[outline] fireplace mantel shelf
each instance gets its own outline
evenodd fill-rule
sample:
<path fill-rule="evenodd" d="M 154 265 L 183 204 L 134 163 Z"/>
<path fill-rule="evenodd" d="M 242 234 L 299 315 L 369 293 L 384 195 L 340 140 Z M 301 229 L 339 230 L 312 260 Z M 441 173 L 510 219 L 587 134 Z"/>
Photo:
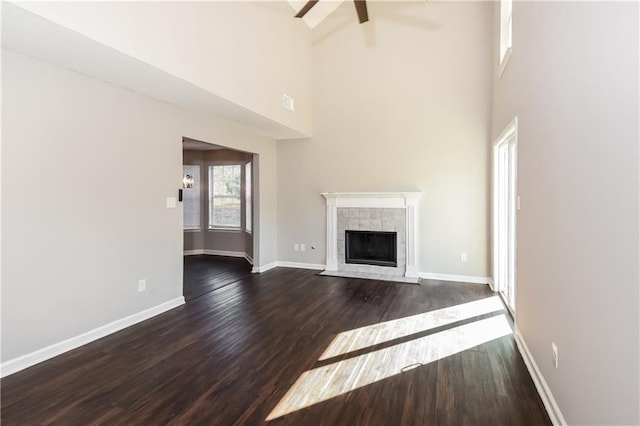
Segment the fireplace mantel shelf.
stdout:
<path fill-rule="evenodd" d="M 420 198 L 423 192 L 324 192 L 320 194 L 328 199 L 331 198 Z"/>
<path fill-rule="evenodd" d="M 386 208 L 403 208 L 416 205 L 422 194 L 421 192 L 324 192 L 320 194 L 326 199 L 327 206 L 332 206 L 344 208 L 353 207 Z"/>

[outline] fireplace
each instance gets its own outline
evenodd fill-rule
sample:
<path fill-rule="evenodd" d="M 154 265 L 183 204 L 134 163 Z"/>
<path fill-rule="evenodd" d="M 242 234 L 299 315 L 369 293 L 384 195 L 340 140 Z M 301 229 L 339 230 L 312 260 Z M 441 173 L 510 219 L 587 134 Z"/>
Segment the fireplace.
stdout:
<path fill-rule="evenodd" d="M 397 232 L 391 232 L 367 231 L 355 230 L 345 230 L 345 263 L 350 264 L 362 264 L 393 267 L 397 267 Z"/>
<path fill-rule="evenodd" d="M 418 208 L 420 192 L 383 192 L 337 193 L 322 193 L 326 201 L 327 238 L 326 243 L 326 268 L 323 275 L 378 279 L 403 282 L 419 282 L 418 252 Z M 387 240 L 382 246 L 387 253 L 363 252 L 361 247 L 353 247 L 362 243 L 354 239 L 361 239 L 362 235 L 347 236 L 347 231 L 365 231 Z M 393 243 L 389 242 L 388 233 L 395 234 Z M 350 252 L 347 257 L 347 243 Z"/>

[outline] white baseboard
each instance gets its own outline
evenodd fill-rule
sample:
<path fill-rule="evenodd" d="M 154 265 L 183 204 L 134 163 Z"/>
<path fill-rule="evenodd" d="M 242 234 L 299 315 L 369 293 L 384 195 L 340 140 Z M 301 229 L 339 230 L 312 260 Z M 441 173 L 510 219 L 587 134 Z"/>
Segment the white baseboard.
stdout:
<path fill-rule="evenodd" d="M 262 273 L 268 271 L 277 267 L 277 262 L 273 262 L 262 266 L 253 266 L 252 273 Z"/>
<path fill-rule="evenodd" d="M 197 255 L 201 255 L 204 254 L 204 249 L 197 249 L 193 250 L 185 250 L 184 253 L 185 256 Z"/>
<path fill-rule="evenodd" d="M 494 286 L 494 282 L 492 278 L 490 277 L 488 277 L 488 284 L 491 290 L 495 292 L 499 292 L 498 291 Z"/>
<path fill-rule="evenodd" d="M 297 262 L 282 261 L 278 261 L 277 264 L 278 267 L 293 268 L 305 269 L 316 270 L 325 270 L 327 265 L 321 264 L 316 264 Z"/>
<path fill-rule="evenodd" d="M 260 273 L 268 271 L 277 267 L 292 268 L 306 269 L 315 270 L 325 270 L 325 264 L 315 264 L 298 262 L 280 261 L 276 261 L 263 266 L 254 266 L 251 273 Z"/>
<path fill-rule="evenodd" d="M 211 250 L 205 249 L 203 254 L 208 255 L 224 256 L 229 257 L 242 257 L 244 258 L 246 254 L 245 252 L 236 251 L 216 250 Z"/>
<path fill-rule="evenodd" d="M 185 303 L 184 297 L 179 297 L 134 314 L 107 324 L 84 333 L 16 358 L 6 361 L 0 365 L 0 377 L 5 377 L 66 352 L 77 348 L 123 329 L 172 309 Z"/>
<path fill-rule="evenodd" d="M 420 278 L 445 281 L 450 281 L 468 283 L 487 284 L 491 284 L 492 282 L 491 278 L 487 277 L 472 276 L 460 275 L 440 274 L 436 273 L 420 272 L 419 274 Z"/>
<path fill-rule="evenodd" d="M 238 257 L 245 258 L 249 263 L 253 264 L 253 259 L 247 253 L 238 251 L 215 250 L 203 249 L 198 249 L 194 250 L 185 250 L 184 253 L 185 256 L 198 255 L 210 255 L 232 257 Z"/>
<path fill-rule="evenodd" d="M 489 284 L 490 286 L 494 283 L 490 277 L 482 277 L 458 275 L 440 274 L 420 272 L 419 274 L 420 278 L 449 281 L 484 284 Z M 314 270 L 326 270 L 326 264 L 317 264 L 300 262 L 282 261 L 277 261 L 261 267 L 254 267 L 252 272 L 257 273 L 265 272 L 276 267 L 294 268 Z"/>
<path fill-rule="evenodd" d="M 552 423 L 555 425 L 567 425 L 558 405 L 553 396 L 547 384 L 534 359 L 527 346 L 525 341 L 516 325 L 514 334 L 517 346 L 520 352 L 537 390 L 541 398 Z"/>

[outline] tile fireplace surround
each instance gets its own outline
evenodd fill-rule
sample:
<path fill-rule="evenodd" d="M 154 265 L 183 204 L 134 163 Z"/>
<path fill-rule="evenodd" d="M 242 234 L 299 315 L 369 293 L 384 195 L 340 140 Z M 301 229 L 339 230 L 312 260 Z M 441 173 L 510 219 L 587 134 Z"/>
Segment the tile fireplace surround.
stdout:
<path fill-rule="evenodd" d="M 418 218 L 418 204 L 421 192 L 385 192 L 337 193 L 321 193 L 326 198 L 327 236 L 326 268 L 322 275 L 330 275 L 391 280 L 416 283 L 419 279 L 417 222 Z M 398 267 L 345 264 L 345 230 L 376 231 L 397 231 L 397 253 Z"/>

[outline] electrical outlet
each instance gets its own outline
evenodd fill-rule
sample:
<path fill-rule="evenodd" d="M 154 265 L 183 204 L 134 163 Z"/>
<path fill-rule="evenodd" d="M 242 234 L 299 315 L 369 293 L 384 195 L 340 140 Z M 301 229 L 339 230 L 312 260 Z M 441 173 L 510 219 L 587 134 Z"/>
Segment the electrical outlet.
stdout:
<path fill-rule="evenodd" d="M 304 251 L 302 252 L 306 251 L 306 245 L 304 244 L 300 244 L 300 251 Z"/>
<path fill-rule="evenodd" d="M 555 342 L 552 342 L 552 358 L 553 364 L 555 368 L 558 368 L 558 348 Z"/>
<path fill-rule="evenodd" d="M 146 279 L 140 279 L 138 282 L 138 292 L 142 292 L 146 291 Z"/>
<path fill-rule="evenodd" d="M 468 258 L 468 256 L 466 252 L 462 252 L 460 256 L 460 260 L 463 262 L 467 262 Z"/>
<path fill-rule="evenodd" d="M 294 251 L 299 251 L 299 245 L 298 243 L 294 243 Z"/>

